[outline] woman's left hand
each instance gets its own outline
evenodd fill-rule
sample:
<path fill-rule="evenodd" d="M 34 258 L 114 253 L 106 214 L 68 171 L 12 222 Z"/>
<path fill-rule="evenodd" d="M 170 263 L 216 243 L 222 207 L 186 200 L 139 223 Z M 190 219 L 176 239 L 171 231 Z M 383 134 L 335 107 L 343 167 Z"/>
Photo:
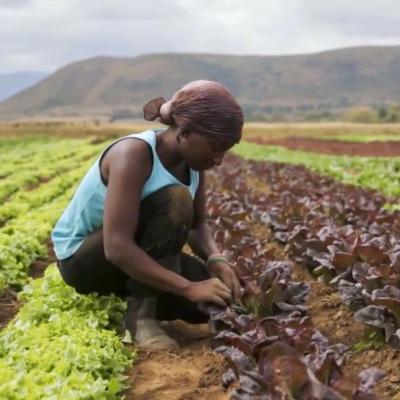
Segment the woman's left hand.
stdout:
<path fill-rule="evenodd" d="M 241 295 L 241 286 L 234 272 L 228 262 L 221 261 L 217 261 L 212 263 L 208 266 L 208 270 L 212 277 L 215 277 L 221 280 L 227 287 L 231 289 L 232 293 L 233 301 L 236 302 L 240 299 Z"/>

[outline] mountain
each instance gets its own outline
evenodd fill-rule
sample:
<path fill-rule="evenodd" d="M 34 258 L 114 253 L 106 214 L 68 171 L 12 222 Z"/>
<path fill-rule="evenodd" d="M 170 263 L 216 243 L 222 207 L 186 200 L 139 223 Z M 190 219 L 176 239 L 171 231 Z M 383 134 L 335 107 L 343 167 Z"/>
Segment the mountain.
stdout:
<path fill-rule="evenodd" d="M 8 73 L 0 74 L 0 101 L 8 98 L 14 95 L 22 90 L 31 86 L 35 84 L 50 74 L 43 72 L 38 72 L 24 71 L 22 72 L 12 73 Z"/>
<path fill-rule="evenodd" d="M 400 46 L 382 47 L 365 47 L 338 49 L 314 54 L 278 56 L 242 56 L 203 54 L 164 54 L 146 55 L 130 58 L 98 57 L 69 64 L 35 85 L 0 103 L 0 116 L 4 118 L 13 115 L 100 115 L 110 115 L 119 111 L 139 115 L 142 107 L 148 100 L 160 96 L 169 97 L 184 84 L 194 79 L 210 79 L 220 81 L 228 87 L 238 99 L 248 115 L 267 112 L 345 107 L 352 105 L 377 105 L 400 101 Z"/>

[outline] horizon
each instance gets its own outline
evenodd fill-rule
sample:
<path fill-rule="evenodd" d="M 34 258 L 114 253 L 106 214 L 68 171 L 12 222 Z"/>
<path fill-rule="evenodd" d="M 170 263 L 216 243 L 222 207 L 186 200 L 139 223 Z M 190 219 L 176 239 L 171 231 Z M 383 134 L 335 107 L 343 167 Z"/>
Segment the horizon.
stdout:
<path fill-rule="evenodd" d="M 21 73 L 41 73 L 50 75 L 67 66 L 71 64 L 92 60 L 98 58 L 109 58 L 114 59 L 127 58 L 131 59 L 144 56 L 167 55 L 175 54 L 180 55 L 211 55 L 215 56 L 254 57 L 278 57 L 295 56 L 316 55 L 335 51 L 355 49 L 366 48 L 385 48 L 400 47 L 400 41 L 399 44 L 381 45 L 373 45 L 368 44 L 356 46 L 348 46 L 335 48 L 331 48 L 318 51 L 310 52 L 275 54 L 245 54 L 225 53 L 203 52 L 186 52 L 174 51 L 166 52 L 144 53 L 133 56 L 123 55 L 110 55 L 104 54 L 94 55 L 90 57 L 74 60 L 60 66 L 53 70 L 21 70 L 5 72 L 4 73 L 0 72 L 0 75 L 11 75 Z"/>

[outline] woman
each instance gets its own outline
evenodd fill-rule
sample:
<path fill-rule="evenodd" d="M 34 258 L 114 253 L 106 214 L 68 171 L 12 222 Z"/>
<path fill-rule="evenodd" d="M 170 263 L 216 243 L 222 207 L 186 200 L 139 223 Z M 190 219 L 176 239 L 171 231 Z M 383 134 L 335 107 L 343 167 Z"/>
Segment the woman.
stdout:
<path fill-rule="evenodd" d="M 164 332 L 157 321 L 162 320 L 182 319 L 194 323 L 207 321 L 207 316 L 198 311 L 197 304 L 201 302 L 213 302 L 222 306 L 239 296 L 240 284 L 215 242 L 206 220 L 204 171 L 221 164 L 226 151 L 240 141 L 243 123 L 242 109 L 225 87 L 214 81 L 194 81 L 183 87 L 167 102 L 162 98 L 153 99 L 144 108 L 145 119 L 158 120 L 169 127 L 164 130 L 151 130 L 121 138 L 106 148 L 84 177 L 73 198 L 53 230 L 52 238 L 62 278 L 80 293 L 115 294 L 128 297 L 128 309 L 124 324 L 134 337 L 137 346 L 152 349 L 176 349 L 178 344 Z M 202 261 L 181 252 L 185 242 Z"/>

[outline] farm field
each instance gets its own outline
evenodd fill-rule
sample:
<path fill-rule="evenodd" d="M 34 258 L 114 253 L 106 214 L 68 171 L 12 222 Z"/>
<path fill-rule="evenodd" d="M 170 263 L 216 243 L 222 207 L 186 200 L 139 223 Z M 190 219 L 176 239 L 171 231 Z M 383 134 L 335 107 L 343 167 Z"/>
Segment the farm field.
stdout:
<path fill-rule="evenodd" d="M 58 273 L 49 238 L 52 227 L 73 194 L 80 179 L 99 153 L 113 138 L 141 128 L 127 126 L 121 131 L 100 126 L 82 128 L 58 126 L 59 135 L 52 137 L 47 136 L 55 126 L 35 127 L 38 137 L 24 136 L 17 141 L 14 129 L 28 131 L 28 125 L 19 125 L 8 130 L 0 141 L 2 167 L 0 177 L 0 367 L 0 399 L 89 399 L 213 399 L 331 399 L 396 399 L 400 390 L 400 211 L 396 211 L 400 194 L 400 158 L 332 156 L 243 142 L 228 155 L 221 167 L 208 173 L 208 214 L 218 242 L 232 261 L 244 288 L 243 302 L 223 310 L 210 306 L 212 337 L 206 325 L 194 326 L 178 322 L 170 323 L 164 328 L 182 344 L 177 354 L 136 352 L 134 345 L 122 341 L 121 322 L 126 303 L 117 297 L 81 296 L 64 284 Z M 353 126 L 333 131 L 343 136 L 343 129 L 358 129 L 354 134 L 363 137 L 377 135 L 376 131 Z M 281 128 L 261 130 L 261 137 L 277 138 Z M 396 135 L 398 127 L 391 125 L 378 135 Z M 321 137 L 332 136 L 332 128 L 321 128 Z M 312 137 L 318 137 L 317 129 L 313 127 Z M 75 138 L 67 138 L 73 129 Z"/>

